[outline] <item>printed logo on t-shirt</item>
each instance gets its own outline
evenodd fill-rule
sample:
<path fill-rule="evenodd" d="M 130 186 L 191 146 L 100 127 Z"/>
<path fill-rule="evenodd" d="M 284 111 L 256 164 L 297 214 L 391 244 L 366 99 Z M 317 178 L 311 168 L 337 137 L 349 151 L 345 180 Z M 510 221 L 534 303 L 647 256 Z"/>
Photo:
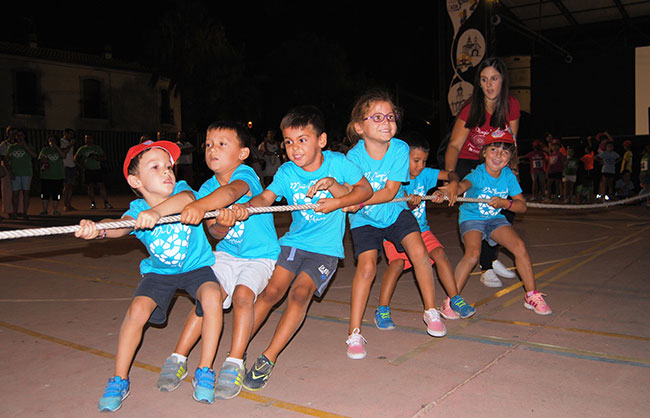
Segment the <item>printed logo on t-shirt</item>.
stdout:
<path fill-rule="evenodd" d="M 234 244 L 239 244 L 244 240 L 242 239 L 245 229 L 245 223 L 241 221 L 237 221 L 231 228 L 228 233 L 224 238 L 226 240 Z"/>
<path fill-rule="evenodd" d="M 423 215 L 425 210 L 425 206 L 426 204 L 424 200 L 420 202 L 420 203 L 412 212 L 416 219 L 420 219 Z M 425 196 L 426 191 L 424 189 L 424 185 L 418 185 L 416 189 L 413 192 L 414 195 Z"/>
<path fill-rule="evenodd" d="M 156 227 L 152 233 L 158 237 L 149 244 L 149 250 L 151 254 L 164 264 L 171 266 L 181 266 L 187 257 L 189 238 L 191 234 L 191 229 L 189 225 L 179 224 L 170 224 Z"/>
<path fill-rule="evenodd" d="M 319 199 L 328 197 L 328 192 L 323 190 L 318 190 L 312 198 L 308 197 L 302 192 L 298 192 L 293 194 L 293 204 L 298 205 L 317 203 Z M 322 213 L 318 213 L 310 209 L 308 210 L 301 210 L 300 213 L 306 221 L 311 222 L 318 222 L 325 219 L 326 215 Z"/>
<path fill-rule="evenodd" d="M 11 156 L 18 159 L 24 157 L 26 153 L 25 150 L 19 149 L 17 150 L 13 150 L 11 154 Z"/>
<path fill-rule="evenodd" d="M 479 199 L 489 199 L 494 196 L 498 196 L 502 198 L 507 197 L 507 192 L 500 192 L 496 189 L 488 187 L 484 187 L 481 192 L 477 197 Z M 497 209 L 491 206 L 486 203 L 478 203 L 479 211 L 481 215 L 491 217 L 497 215 L 501 209 Z"/>
<path fill-rule="evenodd" d="M 367 172 L 363 174 L 369 182 L 372 188 L 373 192 L 384 188 L 388 178 L 388 173 Z M 378 205 L 370 205 L 365 207 L 361 210 L 365 212 L 364 213 L 368 214 Z"/>

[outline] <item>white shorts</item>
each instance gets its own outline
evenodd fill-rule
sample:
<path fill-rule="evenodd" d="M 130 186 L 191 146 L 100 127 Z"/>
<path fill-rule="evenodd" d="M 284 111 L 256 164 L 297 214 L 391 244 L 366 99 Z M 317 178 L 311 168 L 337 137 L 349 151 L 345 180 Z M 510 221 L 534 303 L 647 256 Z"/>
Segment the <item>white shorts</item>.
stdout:
<path fill-rule="evenodd" d="M 563 177 L 563 181 L 566 182 L 571 182 L 575 183 L 577 179 L 577 176 L 575 175 L 566 175 Z"/>
<path fill-rule="evenodd" d="M 249 288 L 257 297 L 266 286 L 275 268 L 276 260 L 260 258 L 249 259 L 235 257 L 228 253 L 221 251 L 214 251 L 215 257 L 215 263 L 212 268 L 219 282 L 227 294 L 223 304 L 223 309 L 227 309 L 231 306 L 233 293 L 237 285 L 243 285 Z"/>

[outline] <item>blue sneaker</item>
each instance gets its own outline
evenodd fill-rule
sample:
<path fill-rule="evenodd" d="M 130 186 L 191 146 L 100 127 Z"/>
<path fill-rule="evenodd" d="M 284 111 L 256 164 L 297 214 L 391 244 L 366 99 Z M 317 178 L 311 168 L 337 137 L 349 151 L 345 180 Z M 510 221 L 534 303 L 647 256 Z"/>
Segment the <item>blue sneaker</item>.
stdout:
<path fill-rule="evenodd" d="M 194 399 L 199 402 L 211 404 L 214 402 L 215 394 L 215 371 L 207 367 L 197 368 L 194 376 L 193 383 L 194 390 L 193 395 Z"/>
<path fill-rule="evenodd" d="M 395 328 L 395 323 L 391 318 L 391 314 L 389 306 L 383 305 L 385 306 L 378 306 L 377 310 L 375 311 L 375 315 L 374 320 L 376 325 L 378 329 L 383 330 L 390 330 Z"/>
<path fill-rule="evenodd" d="M 475 314 L 475 309 L 471 305 L 467 304 L 465 300 L 458 294 L 450 299 L 450 305 L 453 310 L 463 319 L 471 317 Z"/>
<path fill-rule="evenodd" d="M 121 406 L 123 401 L 130 393 L 130 386 L 129 379 L 123 379 L 118 376 L 115 376 L 109 379 L 104 392 L 98 403 L 98 408 L 100 412 L 113 412 L 118 410 Z"/>

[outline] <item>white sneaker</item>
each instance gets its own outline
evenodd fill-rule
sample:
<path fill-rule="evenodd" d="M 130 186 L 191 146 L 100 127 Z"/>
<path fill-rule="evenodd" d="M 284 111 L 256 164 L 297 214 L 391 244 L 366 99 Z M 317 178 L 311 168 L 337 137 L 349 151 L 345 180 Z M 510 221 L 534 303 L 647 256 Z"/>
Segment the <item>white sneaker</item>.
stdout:
<path fill-rule="evenodd" d="M 491 269 L 487 270 L 481 275 L 480 280 L 485 286 L 490 287 L 496 288 L 497 287 L 502 287 L 502 283 L 501 281 L 497 276 L 495 272 Z"/>
<path fill-rule="evenodd" d="M 494 260 L 492 264 L 492 268 L 496 274 L 500 276 L 505 278 L 512 279 L 516 277 L 516 273 L 512 271 L 505 267 L 504 263 L 503 265 L 499 260 Z"/>

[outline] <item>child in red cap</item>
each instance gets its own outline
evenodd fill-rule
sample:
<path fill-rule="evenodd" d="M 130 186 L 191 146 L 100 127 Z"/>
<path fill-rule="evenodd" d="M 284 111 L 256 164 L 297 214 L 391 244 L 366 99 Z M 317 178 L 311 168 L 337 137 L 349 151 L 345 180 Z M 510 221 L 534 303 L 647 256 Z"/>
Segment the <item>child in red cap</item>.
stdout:
<path fill-rule="evenodd" d="M 144 243 L 150 255 L 140 263 L 141 278 L 120 330 L 114 371 L 98 404 L 99 411 L 114 411 L 120 408 L 123 401 L 130 392 L 129 369 L 147 322 L 164 325 L 168 308 L 176 290 L 183 289 L 196 301 L 196 314 L 203 317 L 202 330 L 202 354 L 194 379 L 194 400 L 210 404 L 214 399 L 215 374 L 212 368 L 222 324 L 222 314 L 220 286 L 211 268 L 215 259 L 202 225 L 189 225 L 181 223 L 156 224 L 161 217 L 181 212 L 184 207 L 195 200 L 195 192 L 183 181 L 176 183 L 173 166 L 180 154 L 180 148 L 170 141 L 147 141 L 129 148 L 124 164 L 124 175 L 129 185 L 140 198 L 131 202 L 130 207 L 122 216 L 122 220 L 135 219 L 135 228 L 109 229 L 98 229 L 98 225 L 89 220 L 82 220 L 76 236 L 86 239 L 117 238 L 132 233 Z"/>
<path fill-rule="evenodd" d="M 489 199 L 489 203 L 463 203 L 460 207 L 459 223 L 461 236 L 465 245 L 465 253 L 455 269 L 455 278 L 459 293 L 464 288 L 470 273 L 479 260 L 482 239 L 487 239 L 490 245 L 501 245 L 508 249 L 515 257 L 516 266 L 526 291 L 524 306 L 541 315 L 551 314 L 551 310 L 544 300 L 542 293 L 537 292 L 531 261 L 525 246 L 521 239 L 512 226 L 500 211 L 504 209 L 517 213 L 525 213 L 527 208 L 520 185 L 508 165 L 516 150 L 515 140 L 507 130 L 497 130 L 487 136 L 480 157 L 483 162 L 462 180 L 458 189 L 458 195 L 465 193 L 465 197 L 472 198 Z"/>

